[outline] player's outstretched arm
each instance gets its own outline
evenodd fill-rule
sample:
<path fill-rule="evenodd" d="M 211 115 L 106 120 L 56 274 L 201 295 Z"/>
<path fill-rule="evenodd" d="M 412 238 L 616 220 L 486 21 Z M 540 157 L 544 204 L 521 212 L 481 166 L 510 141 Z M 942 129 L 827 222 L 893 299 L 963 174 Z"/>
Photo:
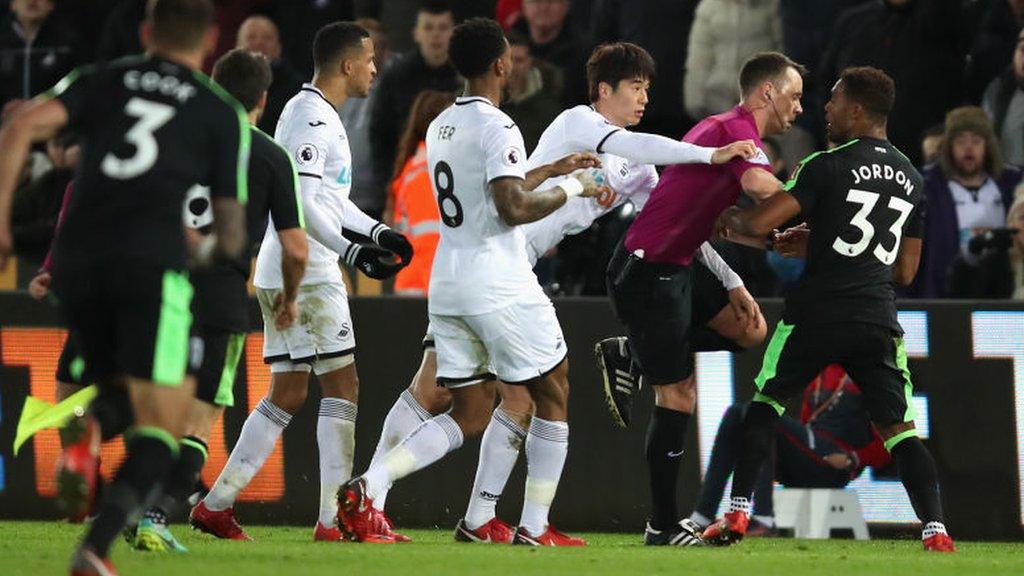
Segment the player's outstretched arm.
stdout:
<path fill-rule="evenodd" d="M 797 215 L 801 212 L 801 206 L 793 196 L 788 193 L 780 191 L 761 203 L 745 209 L 740 209 L 734 206 L 723 212 L 721 219 L 726 231 L 725 238 L 729 239 L 730 234 L 761 239 L 765 238 L 781 225 Z M 762 239 L 760 247 L 765 247 Z"/>
<path fill-rule="evenodd" d="M 901 242 L 899 253 L 893 267 L 893 280 L 897 283 L 904 286 L 911 284 L 916 276 L 919 264 L 921 253 L 922 240 L 920 238 L 908 237 L 904 237 Z"/>
<path fill-rule="evenodd" d="M 695 163 L 712 164 L 716 148 L 704 147 L 654 134 L 619 130 L 609 136 L 599 147 L 599 152 L 612 154 L 640 164 L 650 164 L 659 166 Z"/>
<path fill-rule="evenodd" d="M 501 219 L 509 226 L 521 225 L 536 221 L 550 214 L 566 203 L 568 199 L 575 196 L 588 197 L 597 197 L 608 193 L 608 189 L 597 181 L 594 173 L 587 169 L 568 177 L 553 187 L 542 190 L 527 190 L 523 179 L 512 177 L 501 177 L 489 182 L 489 190 Z"/>
<path fill-rule="evenodd" d="M 26 161 L 30 146 L 34 142 L 40 141 L 53 137 L 69 120 L 68 111 L 60 100 L 46 97 L 39 97 L 25 106 L 11 118 L 5 122 L 0 133 L 0 269 L 4 269 L 9 255 L 13 252 L 13 242 L 10 229 L 10 211 L 16 185 Z"/>
<path fill-rule="evenodd" d="M 744 193 L 753 199 L 760 202 L 770 197 L 780 191 L 784 189 L 784 185 L 776 177 L 766 170 L 761 168 L 750 168 L 744 172 L 741 178 L 740 183 Z"/>
<path fill-rule="evenodd" d="M 598 156 L 590 153 L 573 153 L 552 163 L 539 166 L 527 173 L 524 186 L 527 190 L 533 190 L 549 178 L 567 175 L 581 169 L 590 168 L 601 168 L 601 162 Z"/>

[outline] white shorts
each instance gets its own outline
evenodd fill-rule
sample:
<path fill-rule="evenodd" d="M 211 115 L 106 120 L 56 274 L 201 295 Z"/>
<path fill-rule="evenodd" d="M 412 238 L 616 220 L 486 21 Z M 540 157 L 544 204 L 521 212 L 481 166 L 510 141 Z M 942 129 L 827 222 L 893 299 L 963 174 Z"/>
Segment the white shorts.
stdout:
<path fill-rule="evenodd" d="M 264 363 L 288 362 L 312 364 L 316 361 L 353 354 L 355 350 L 355 338 L 346 293 L 343 286 L 332 284 L 315 284 L 300 287 L 297 302 L 299 310 L 299 319 L 289 328 L 281 332 L 276 327 L 272 307 L 273 302 L 280 289 L 256 289 L 264 323 Z"/>
<path fill-rule="evenodd" d="M 450 316 L 430 314 L 430 327 L 437 355 L 437 383 L 453 389 L 496 378 L 507 384 L 521 384 L 549 373 L 566 358 L 567 349 L 553 305 L 549 302 L 515 304 L 503 309 L 484 314 L 468 316 Z"/>

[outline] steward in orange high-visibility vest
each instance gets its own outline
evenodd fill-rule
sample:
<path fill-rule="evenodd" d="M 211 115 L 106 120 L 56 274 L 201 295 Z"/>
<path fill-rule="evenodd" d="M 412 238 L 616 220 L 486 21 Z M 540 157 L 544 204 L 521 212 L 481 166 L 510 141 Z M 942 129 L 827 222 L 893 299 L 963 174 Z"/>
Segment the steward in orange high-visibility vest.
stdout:
<path fill-rule="evenodd" d="M 439 241 L 440 217 L 436 199 L 433 192 L 427 167 L 427 156 L 425 142 L 420 141 L 415 154 L 408 159 L 399 175 L 392 183 L 390 188 L 393 209 L 392 220 L 394 229 L 405 235 L 413 246 L 414 257 L 410 265 L 402 269 L 395 278 L 394 290 L 397 295 L 412 296 L 427 296 L 432 264 Z"/>

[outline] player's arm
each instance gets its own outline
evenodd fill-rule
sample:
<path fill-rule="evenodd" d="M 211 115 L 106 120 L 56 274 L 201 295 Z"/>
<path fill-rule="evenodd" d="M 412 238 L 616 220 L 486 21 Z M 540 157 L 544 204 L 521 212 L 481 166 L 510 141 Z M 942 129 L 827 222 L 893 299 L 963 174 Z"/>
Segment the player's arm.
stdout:
<path fill-rule="evenodd" d="M 721 219 L 726 231 L 725 238 L 733 241 L 747 239 L 754 240 L 761 248 L 765 248 L 765 238 L 781 225 L 801 213 L 801 205 L 794 196 L 786 192 L 778 192 L 759 204 L 743 209 L 733 206 L 723 212 Z"/>
<path fill-rule="evenodd" d="M 650 164 L 658 166 L 693 163 L 716 164 L 723 164 L 736 158 L 747 159 L 753 158 L 760 152 L 751 140 L 740 140 L 719 148 L 704 147 L 654 134 L 635 132 L 622 129 L 612 132 L 597 146 L 597 152 L 613 154 L 641 164 Z"/>
<path fill-rule="evenodd" d="M 245 206 L 248 199 L 248 176 L 251 145 L 251 130 L 246 113 L 239 103 L 220 90 L 212 89 L 213 93 L 222 101 L 223 106 L 216 109 L 211 126 L 213 130 L 213 152 L 215 156 L 210 184 L 211 205 L 214 217 L 212 238 L 214 239 L 213 256 L 219 260 L 235 259 L 243 253 L 247 244 L 247 232 Z M 205 255 L 199 255 L 202 261 Z"/>
<path fill-rule="evenodd" d="M 763 168 L 754 167 L 744 171 L 740 179 L 740 183 L 744 193 L 753 199 L 760 202 L 764 200 L 784 189 L 783 183 L 767 170 Z"/>
<path fill-rule="evenodd" d="M 906 237 L 902 239 L 898 255 L 892 269 L 893 279 L 896 283 L 905 286 L 911 284 L 916 276 L 920 260 L 922 242 L 921 238 Z"/>
<path fill-rule="evenodd" d="M 577 196 L 584 197 L 598 197 L 607 191 L 606 187 L 598 183 L 593 173 L 586 171 L 568 177 L 553 187 L 542 190 L 527 190 L 524 179 L 512 177 L 500 177 L 489 182 L 489 190 L 501 219 L 510 227 L 536 221 L 550 214 L 565 204 L 569 198 Z"/>
<path fill-rule="evenodd" d="M 344 227 L 368 237 L 376 244 L 397 254 L 405 266 L 411 262 L 413 255 L 413 249 L 411 244 L 405 236 L 393 230 L 388 226 L 364 213 L 350 198 L 346 198 L 343 203 L 343 223 Z"/>
<path fill-rule="evenodd" d="M 696 257 L 721 281 L 729 296 L 730 306 L 734 313 L 737 320 L 747 324 L 757 324 L 761 315 L 759 306 L 746 289 L 742 280 L 720 256 L 710 243 L 704 242 L 696 253 Z"/>
<path fill-rule="evenodd" d="M 601 161 L 596 155 L 588 153 L 575 153 L 562 158 L 555 162 L 539 166 L 527 172 L 524 185 L 527 190 L 533 190 L 545 181 L 551 178 L 567 175 L 580 169 L 601 167 Z"/>
<path fill-rule="evenodd" d="M 279 296 L 279 301 L 274 303 L 275 323 L 279 329 L 285 329 L 294 323 L 298 315 L 297 298 L 298 288 L 305 271 L 308 259 L 308 242 L 305 230 L 305 220 L 300 197 L 298 175 L 287 151 L 275 144 L 273 160 L 273 185 L 269 197 L 270 215 L 282 249 L 281 271 L 283 282 L 283 289 Z M 253 128 L 254 137 L 272 139 Z"/>
<path fill-rule="evenodd" d="M 0 133 L 0 269 L 5 268 L 8 255 L 14 250 L 10 227 L 11 206 L 18 178 L 25 164 L 32 143 L 52 138 L 69 122 L 68 110 L 61 100 L 45 96 L 40 96 L 22 108 L 12 117 L 5 122 Z"/>

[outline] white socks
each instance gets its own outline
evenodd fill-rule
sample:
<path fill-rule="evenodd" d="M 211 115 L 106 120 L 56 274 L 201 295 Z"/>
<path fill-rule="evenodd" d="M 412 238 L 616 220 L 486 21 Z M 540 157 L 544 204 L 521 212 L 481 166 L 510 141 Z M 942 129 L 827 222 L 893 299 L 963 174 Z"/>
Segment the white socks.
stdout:
<path fill-rule="evenodd" d="M 339 489 L 351 476 L 355 446 L 355 424 L 357 412 L 356 404 L 340 398 L 326 397 L 321 399 L 317 424 L 317 442 L 319 450 L 320 470 L 320 507 L 318 520 L 322 525 L 330 527 L 335 525 L 338 510 L 337 493 Z"/>
<path fill-rule="evenodd" d="M 925 540 L 937 534 L 946 534 L 948 535 L 945 527 L 943 523 L 932 521 L 934 522 L 929 522 L 923 527 L 922 534 L 922 540 Z"/>
<path fill-rule="evenodd" d="M 521 516 L 520 524 L 531 536 L 539 536 L 545 532 L 548 526 L 548 513 L 555 495 L 566 457 L 568 444 L 568 423 L 564 422 L 542 420 L 534 415 L 526 439 L 526 449 L 528 466 L 524 504 Z"/>
<path fill-rule="evenodd" d="M 483 435 L 481 443 L 478 467 L 471 497 L 465 517 L 465 523 L 469 529 L 475 530 L 495 517 L 496 505 L 516 462 L 523 443 L 528 433 L 499 407 L 493 413 L 490 422 Z"/>
<path fill-rule="evenodd" d="M 219 511 L 232 507 L 240 491 L 244 489 L 262 466 L 274 447 L 283 430 L 290 423 L 291 415 L 273 404 L 268 398 L 263 398 L 252 413 L 247 417 L 238 440 L 229 457 L 228 461 L 203 503 L 212 511 Z"/>
<path fill-rule="evenodd" d="M 461 429 L 452 417 L 447 414 L 442 414 L 425 421 L 398 445 L 389 451 L 363 474 L 368 496 L 374 500 L 394 482 L 437 461 L 449 452 L 459 448 L 463 442 L 463 435 Z"/>
<path fill-rule="evenodd" d="M 431 414 L 419 404 L 411 392 L 407 388 L 401 394 L 386 416 L 381 433 L 370 467 L 371 469 L 378 464 L 383 456 L 403 440 L 422 423 L 432 418 Z M 383 510 L 385 506 L 388 493 L 391 485 L 378 491 L 378 495 L 374 503 L 378 509 Z"/>
<path fill-rule="evenodd" d="M 750 515 L 752 506 L 750 499 L 743 497 L 732 496 L 730 502 L 728 512 L 742 512 L 748 516 Z"/>

